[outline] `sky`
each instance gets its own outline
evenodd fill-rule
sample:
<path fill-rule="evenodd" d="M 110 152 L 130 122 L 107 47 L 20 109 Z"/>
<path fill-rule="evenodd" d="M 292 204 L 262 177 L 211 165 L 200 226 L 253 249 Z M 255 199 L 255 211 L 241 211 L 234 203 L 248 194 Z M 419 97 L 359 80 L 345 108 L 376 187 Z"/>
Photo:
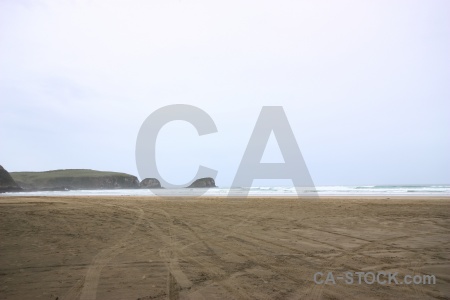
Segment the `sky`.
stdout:
<path fill-rule="evenodd" d="M 233 180 L 262 107 L 282 105 L 315 185 L 450 184 L 450 2 L 446 0 L 308 1 L 192 1 L 188 0 L 120 1 L 18 1 L 0 0 L 0 164 L 10 171 L 39 171 L 57 169 L 81 168 L 125 172 L 138 176 L 135 158 L 136 139 L 142 123 L 154 111 L 171 104 L 189 104 L 204 110 L 215 122 L 218 132 L 202 136 L 186 121 L 172 121 L 160 130 L 156 146 L 156 159 L 159 172 L 169 183 L 178 184 L 191 180 L 200 164 L 218 171 L 216 181 L 219 186 L 229 186 Z M 281 162 L 282 158 L 275 138 L 271 138 L 263 158 L 264 162 Z M 263 184 L 281 184 L 270 180 Z"/>

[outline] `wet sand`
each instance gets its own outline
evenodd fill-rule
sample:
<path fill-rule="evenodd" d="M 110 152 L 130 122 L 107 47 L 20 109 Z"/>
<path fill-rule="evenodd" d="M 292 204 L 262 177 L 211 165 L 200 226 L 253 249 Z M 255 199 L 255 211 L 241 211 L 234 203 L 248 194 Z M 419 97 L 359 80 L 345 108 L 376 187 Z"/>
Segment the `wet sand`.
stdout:
<path fill-rule="evenodd" d="M 197 198 L 115 197 L 4 197 L 0 198 L 0 299 L 265 299 L 450 299 L 450 198 L 378 198 L 332 197 L 316 199 L 270 198 L 231 199 L 216 197 Z M 362 283 L 347 284 L 336 278 L 336 284 L 316 284 L 313 279 L 316 272 L 332 272 L 336 277 L 348 271 L 357 272 L 399 272 L 398 278 L 401 282 L 404 275 L 436 275 L 436 284 L 422 285 Z"/>

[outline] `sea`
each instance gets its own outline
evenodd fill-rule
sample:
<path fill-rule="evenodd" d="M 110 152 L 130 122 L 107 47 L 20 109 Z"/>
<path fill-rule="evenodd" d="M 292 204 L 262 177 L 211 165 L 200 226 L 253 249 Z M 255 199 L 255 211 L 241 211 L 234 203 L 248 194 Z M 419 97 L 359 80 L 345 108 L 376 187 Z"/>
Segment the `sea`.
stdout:
<path fill-rule="evenodd" d="M 231 190 L 233 196 L 243 196 L 247 195 L 254 196 L 296 196 L 300 194 L 302 196 L 391 196 L 427 196 L 450 197 L 450 185 L 368 185 L 364 186 L 317 186 L 313 188 L 303 190 L 298 194 L 296 188 L 287 186 L 240 188 Z M 179 188 L 181 189 L 161 189 L 153 191 L 146 189 L 125 189 L 103 190 L 79 190 L 57 191 L 42 191 L 24 192 L 6 193 L 0 194 L 0 196 L 93 196 L 95 195 L 102 196 L 189 196 L 201 194 L 205 196 L 226 196 L 230 194 L 230 188 L 222 187 L 203 189 Z"/>

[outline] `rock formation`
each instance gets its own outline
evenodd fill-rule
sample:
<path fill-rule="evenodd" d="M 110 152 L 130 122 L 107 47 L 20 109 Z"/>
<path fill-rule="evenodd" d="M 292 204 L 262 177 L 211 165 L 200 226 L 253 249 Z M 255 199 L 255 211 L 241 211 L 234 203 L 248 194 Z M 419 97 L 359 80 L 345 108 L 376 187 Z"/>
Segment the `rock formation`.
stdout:
<path fill-rule="evenodd" d="M 66 190 L 95 189 L 130 189 L 139 188 L 139 180 L 135 176 L 123 173 L 111 172 L 105 172 L 92 170 L 78 169 L 69 169 L 67 170 L 60 170 L 40 172 L 11 172 L 12 178 L 23 188 L 27 190 L 44 190 L 48 191 L 55 190 Z"/>
<path fill-rule="evenodd" d="M 201 178 L 194 181 L 188 188 L 203 188 L 216 187 L 215 182 L 213 178 L 208 177 L 206 178 Z"/>
<path fill-rule="evenodd" d="M 161 188 L 161 185 L 158 179 L 154 178 L 146 178 L 140 182 L 140 188 L 148 189 L 157 188 Z"/>
<path fill-rule="evenodd" d="M 11 192 L 20 191 L 22 190 L 9 173 L 0 165 L 0 193 L 5 192 Z"/>

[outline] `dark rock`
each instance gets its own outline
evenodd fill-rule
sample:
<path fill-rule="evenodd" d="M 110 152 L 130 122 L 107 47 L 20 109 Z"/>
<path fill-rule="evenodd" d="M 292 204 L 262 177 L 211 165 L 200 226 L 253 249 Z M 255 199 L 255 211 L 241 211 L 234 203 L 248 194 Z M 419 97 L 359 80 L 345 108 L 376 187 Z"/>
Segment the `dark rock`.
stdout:
<path fill-rule="evenodd" d="M 156 188 L 161 188 L 161 185 L 158 179 L 154 178 L 146 178 L 140 182 L 140 188 L 145 188 L 149 189 Z"/>
<path fill-rule="evenodd" d="M 208 177 L 206 178 L 201 178 L 194 181 L 188 188 L 203 188 L 216 187 L 215 182 L 213 178 Z"/>
<path fill-rule="evenodd" d="M 5 192 L 13 192 L 22 191 L 22 190 L 9 173 L 0 165 L 0 193 Z"/>

